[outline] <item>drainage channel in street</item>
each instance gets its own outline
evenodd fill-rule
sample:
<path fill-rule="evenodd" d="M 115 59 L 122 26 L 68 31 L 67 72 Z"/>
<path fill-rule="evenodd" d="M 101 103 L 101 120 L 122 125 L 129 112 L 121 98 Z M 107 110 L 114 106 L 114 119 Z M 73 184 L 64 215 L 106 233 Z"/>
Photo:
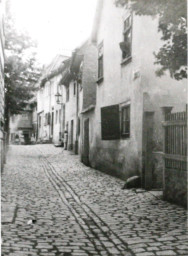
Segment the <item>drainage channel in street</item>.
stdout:
<path fill-rule="evenodd" d="M 58 193 L 62 201 L 69 209 L 71 213 L 74 217 L 82 230 L 94 246 L 99 255 L 103 255 L 100 252 L 101 248 L 110 255 L 125 255 L 130 256 L 134 255 L 128 248 L 127 244 L 120 238 L 119 238 L 117 234 L 113 232 L 107 224 L 85 203 L 78 197 L 72 188 L 56 171 L 53 165 L 49 162 L 47 158 L 43 156 L 41 151 L 40 158 L 41 162 L 42 160 L 42 165 L 46 175 L 53 186 Z"/>

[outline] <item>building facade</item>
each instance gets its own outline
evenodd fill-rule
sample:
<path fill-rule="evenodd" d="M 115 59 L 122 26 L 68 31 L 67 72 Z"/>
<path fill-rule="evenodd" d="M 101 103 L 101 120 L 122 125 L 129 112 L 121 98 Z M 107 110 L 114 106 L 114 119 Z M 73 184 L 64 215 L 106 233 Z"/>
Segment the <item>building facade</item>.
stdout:
<path fill-rule="evenodd" d="M 93 110 L 96 100 L 96 78 L 97 64 L 93 61 L 96 57 L 97 52 L 95 46 L 88 40 L 75 50 L 71 56 L 69 64 L 66 69 L 62 76 L 61 84 L 63 85 L 63 94 L 64 120 L 63 127 L 64 125 L 64 131 L 68 131 L 68 150 L 72 150 L 80 155 L 83 162 L 87 165 L 87 153 L 86 146 L 83 135 L 83 128 L 85 120 L 85 114 Z"/>
<path fill-rule="evenodd" d="M 113 0 L 104 0 L 99 2 L 92 35 L 92 41 L 95 45 L 98 51 L 98 55 L 95 60 L 98 65 L 98 71 L 96 83 L 96 105 L 93 111 L 92 122 L 86 123 L 83 128 L 84 140 L 88 141 L 89 149 L 87 153 L 89 164 L 93 167 L 124 179 L 138 174 L 142 179 L 142 186 L 146 188 L 158 188 L 162 187 L 162 171 L 163 129 L 162 124 L 163 116 L 161 108 L 173 106 L 173 111 L 180 111 L 185 109 L 186 99 L 186 80 L 177 81 L 173 79 L 167 74 L 161 77 L 157 77 L 155 73 L 156 67 L 154 64 L 155 61 L 153 52 L 157 52 L 162 45 L 161 35 L 158 31 L 158 19 L 147 16 L 138 16 L 124 8 L 116 7 Z"/>
<path fill-rule="evenodd" d="M 11 144 L 15 144 L 24 145 L 31 144 L 32 139 L 30 139 L 34 136 L 33 127 L 33 121 L 32 123 L 33 117 L 32 119 L 33 112 L 32 110 L 29 106 L 19 114 L 14 114 L 10 116 L 10 122 L 9 127 L 10 131 L 10 135 L 9 139 Z"/>
<path fill-rule="evenodd" d="M 62 73 L 65 67 L 64 61 L 66 61 L 67 57 L 59 55 L 58 54 L 52 62 L 44 71 L 42 76 L 39 82 L 39 90 L 37 94 L 37 122 L 38 126 L 37 133 L 37 141 L 43 143 L 52 142 L 56 144 L 60 143 L 62 138 L 62 105 L 56 102 L 56 95 L 61 92 L 61 88 L 59 85 L 62 77 Z"/>
<path fill-rule="evenodd" d="M 5 59 L 4 50 L 5 37 L 4 32 L 4 11 L 3 13 L 4 7 L 4 1 L 0 1 L 0 167 L 2 171 L 5 160 L 5 141 L 4 122 L 4 118 L 5 100 L 5 96 L 4 87 L 5 89 L 4 80 L 4 63 Z"/>

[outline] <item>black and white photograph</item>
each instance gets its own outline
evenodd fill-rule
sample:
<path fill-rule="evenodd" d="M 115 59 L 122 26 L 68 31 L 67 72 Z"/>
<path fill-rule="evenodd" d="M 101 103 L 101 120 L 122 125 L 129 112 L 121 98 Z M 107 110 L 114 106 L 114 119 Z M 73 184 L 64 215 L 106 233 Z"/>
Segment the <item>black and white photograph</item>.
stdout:
<path fill-rule="evenodd" d="M 0 0 L 0 154 L 1 190 L 1 256 L 175 256 L 188 255 L 187 183 L 188 156 L 187 151 L 187 113 L 188 109 L 187 76 L 187 0 Z"/>

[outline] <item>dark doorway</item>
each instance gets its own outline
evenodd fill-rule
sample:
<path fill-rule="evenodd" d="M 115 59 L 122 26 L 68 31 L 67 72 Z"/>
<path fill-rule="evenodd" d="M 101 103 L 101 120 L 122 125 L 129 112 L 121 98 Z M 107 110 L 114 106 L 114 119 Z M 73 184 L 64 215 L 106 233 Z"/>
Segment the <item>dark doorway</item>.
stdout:
<path fill-rule="evenodd" d="M 52 112 L 51 126 L 51 136 L 53 137 L 54 123 L 54 112 Z"/>
<path fill-rule="evenodd" d="M 84 164 L 88 166 L 89 166 L 89 119 L 86 119 L 84 122 L 84 142 L 83 147 L 84 145 L 83 152 L 83 159 L 82 159 Z"/>
<path fill-rule="evenodd" d="M 74 122 L 75 121 L 71 120 L 71 125 L 70 138 L 70 150 L 73 150 L 73 146 L 74 136 Z"/>

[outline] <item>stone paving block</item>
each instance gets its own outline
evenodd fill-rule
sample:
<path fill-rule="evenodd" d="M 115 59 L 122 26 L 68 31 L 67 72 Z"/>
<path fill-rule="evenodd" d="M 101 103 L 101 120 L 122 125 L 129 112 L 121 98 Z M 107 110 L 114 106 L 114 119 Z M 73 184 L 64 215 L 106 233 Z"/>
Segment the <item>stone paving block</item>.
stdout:
<path fill-rule="evenodd" d="M 172 241 L 176 240 L 176 238 L 171 236 L 167 237 L 163 237 L 157 238 L 157 241 L 163 241 L 161 242 L 168 241 Z"/>
<path fill-rule="evenodd" d="M 135 253 L 145 252 L 146 250 L 143 248 L 132 248 L 132 251 Z"/>
<path fill-rule="evenodd" d="M 161 250 L 157 247 L 147 247 L 147 250 L 150 251 L 156 251 Z"/>
<path fill-rule="evenodd" d="M 172 256 L 177 255 L 174 251 L 170 250 L 165 250 L 163 251 L 159 251 L 155 253 L 159 256 Z"/>
<path fill-rule="evenodd" d="M 187 256 L 188 254 L 188 250 L 177 250 L 177 255 L 186 255 Z"/>
<path fill-rule="evenodd" d="M 188 250 L 188 244 L 186 245 L 181 245 L 175 246 L 179 249 L 184 250 Z"/>
<path fill-rule="evenodd" d="M 155 254 L 151 252 L 144 252 L 142 253 L 137 253 L 134 255 L 139 256 L 154 256 Z"/>

